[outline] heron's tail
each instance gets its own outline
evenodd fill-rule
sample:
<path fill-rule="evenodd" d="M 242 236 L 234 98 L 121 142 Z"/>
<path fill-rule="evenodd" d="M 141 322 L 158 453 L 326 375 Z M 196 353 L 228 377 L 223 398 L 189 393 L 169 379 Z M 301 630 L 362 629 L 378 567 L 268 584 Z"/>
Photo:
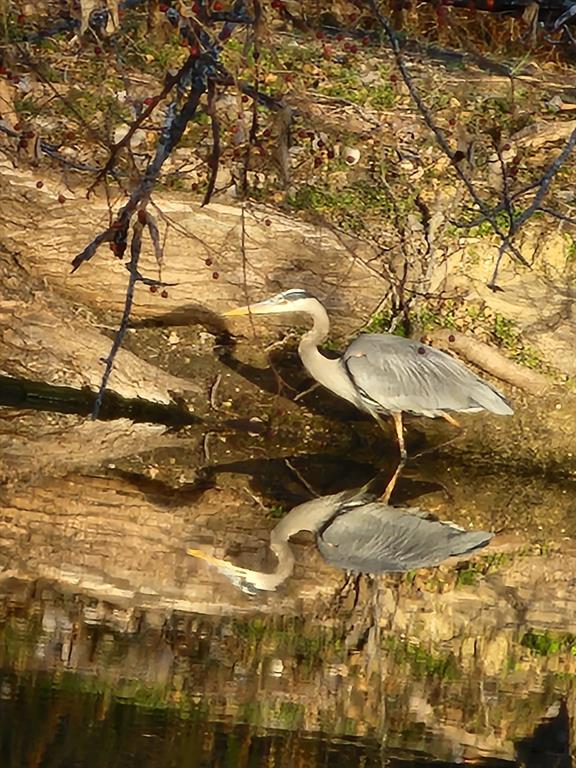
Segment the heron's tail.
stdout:
<path fill-rule="evenodd" d="M 490 412 L 499 415 L 513 415 L 514 411 L 510 403 L 505 396 L 497 388 L 478 378 L 477 385 L 470 393 L 471 399 L 481 407 Z"/>
<path fill-rule="evenodd" d="M 465 554 L 484 547 L 489 544 L 494 536 L 492 532 L 480 531 L 461 532 L 461 528 L 452 543 L 451 554 L 453 556 Z"/>

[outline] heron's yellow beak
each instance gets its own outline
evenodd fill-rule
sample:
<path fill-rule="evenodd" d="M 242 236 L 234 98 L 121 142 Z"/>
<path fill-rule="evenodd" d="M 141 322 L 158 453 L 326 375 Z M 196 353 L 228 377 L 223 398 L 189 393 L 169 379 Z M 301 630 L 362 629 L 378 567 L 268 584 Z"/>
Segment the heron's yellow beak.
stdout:
<path fill-rule="evenodd" d="M 248 306 L 244 306 L 246 307 L 235 308 L 222 313 L 222 317 L 234 317 L 245 316 L 250 314 L 251 310 Z"/>
<path fill-rule="evenodd" d="M 260 315 L 275 314 L 286 311 L 284 308 L 287 304 L 280 304 L 276 301 L 269 299 L 267 299 L 262 301 L 242 307 L 232 309 L 223 313 L 223 317 L 235 317 L 251 315 Z"/>
<path fill-rule="evenodd" d="M 195 549 L 188 549 L 187 554 L 191 556 L 202 560 L 212 565 L 221 565 L 222 561 L 207 553 L 201 550 Z"/>

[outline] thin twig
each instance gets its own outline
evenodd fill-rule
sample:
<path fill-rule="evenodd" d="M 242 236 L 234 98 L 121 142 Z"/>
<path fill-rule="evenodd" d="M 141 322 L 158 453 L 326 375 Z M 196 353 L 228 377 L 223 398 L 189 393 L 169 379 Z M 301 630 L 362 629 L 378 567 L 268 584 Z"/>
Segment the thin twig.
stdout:
<path fill-rule="evenodd" d="M 471 197 L 495 232 L 517 260 L 525 266 L 529 266 L 527 260 L 509 240 L 507 236 L 501 229 L 492 212 L 485 202 L 481 199 L 470 179 L 460 166 L 442 131 L 435 122 L 430 111 L 424 102 L 416 87 L 404 60 L 397 35 L 387 19 L 380 11 L 375 0 L 367 0 L 367 4 L 371 8 L 387 37 L 400 73 L 411 96 L 427 126 L 434 135 L 439 146 L 450 161 L 456 173 L 467 189 Z"/>
<path fill-rule="evenodd" d="M 102 405 L 104 395 L 113 367 L 115 359 L 119 351 L 128 327 L 134 297 L 135 285 L 139 281 L 138 264 L 141 252 L 143 225 L 138 219 L 134 224 L 131 245 L 131 257 L 128 265 L 129 277 L 125 298 L 123 314 L 109 354 L 105 361 L 105 368 L 93 408 L 92 419 L 97 419 Z"/>

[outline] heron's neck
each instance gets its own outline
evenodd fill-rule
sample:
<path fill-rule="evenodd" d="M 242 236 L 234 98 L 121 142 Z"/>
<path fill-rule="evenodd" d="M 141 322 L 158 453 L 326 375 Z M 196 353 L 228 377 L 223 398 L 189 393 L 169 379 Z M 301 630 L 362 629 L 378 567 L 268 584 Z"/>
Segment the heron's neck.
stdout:
<path fill-rule="evenodd" d="M 328 337 L 330 329 L 330 323 L 328 315 L 324 307 L 317 301 L 312 315 L 313 319 L 313 325 L 312 329 L 303 335 L 300 341 L 298 349 L 302 362 L 311 376 L 321 383 L 326 384 L 324 380 L 331 361 L 319 352 L 318 347 Z"/>
<path fill-rule="evenodd" d="M 312 329 L 303 336 L 299 345 L 299 354 L 304 365 L 311 376 L 321 384 L 338 395 L 351 402 L 356 402 L 356 397 L 347 376 L 342 373 L 340 359 L 330 359 L 326 357 L 318 350 L 318 346 L 328 337 L 330 328 L 329 316 L 323 306 L 318 301 L 312 315 L 314 322 Z"/>
<path fill-rule="evenodd" d="M 281 583 L 291 575 L 294 569 L 295 559 L 291 546 L 287 540 L 280 540 L 272 531 L 270 543 L 270 548 L 277 558 L 278 564 L 274 572 L 274 576 L 278 579 L 278 583 Z"/>

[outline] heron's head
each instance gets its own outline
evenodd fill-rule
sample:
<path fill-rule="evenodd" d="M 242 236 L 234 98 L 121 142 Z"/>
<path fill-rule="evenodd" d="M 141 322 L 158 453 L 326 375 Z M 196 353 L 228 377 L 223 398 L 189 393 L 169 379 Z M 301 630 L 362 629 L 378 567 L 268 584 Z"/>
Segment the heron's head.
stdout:
<path fill-rule="evenodd" d="M 224 313 L 224 317 L 233 317 L 251 315 L 264 315 L 285 313 L 310 312 L 313 306 L 318 304 L 318 300 L 304 289 L 291 289 L 275 295 L 272 297 L 256 303 L 230 310 Z"/>
<path fill-rule="evenodd" d="M 269 591 L 274 591 L 284 579 L 280 580 L 273 574 L 249 570 L 233 564 L 228 561 L 217 558 L 201 550 L 195 549 L 188 549 L 187 554 L 203 561 L 214 567 L 236 587 L 246 594 L 251 596 L 255 596 L 262 592 Z"/>

